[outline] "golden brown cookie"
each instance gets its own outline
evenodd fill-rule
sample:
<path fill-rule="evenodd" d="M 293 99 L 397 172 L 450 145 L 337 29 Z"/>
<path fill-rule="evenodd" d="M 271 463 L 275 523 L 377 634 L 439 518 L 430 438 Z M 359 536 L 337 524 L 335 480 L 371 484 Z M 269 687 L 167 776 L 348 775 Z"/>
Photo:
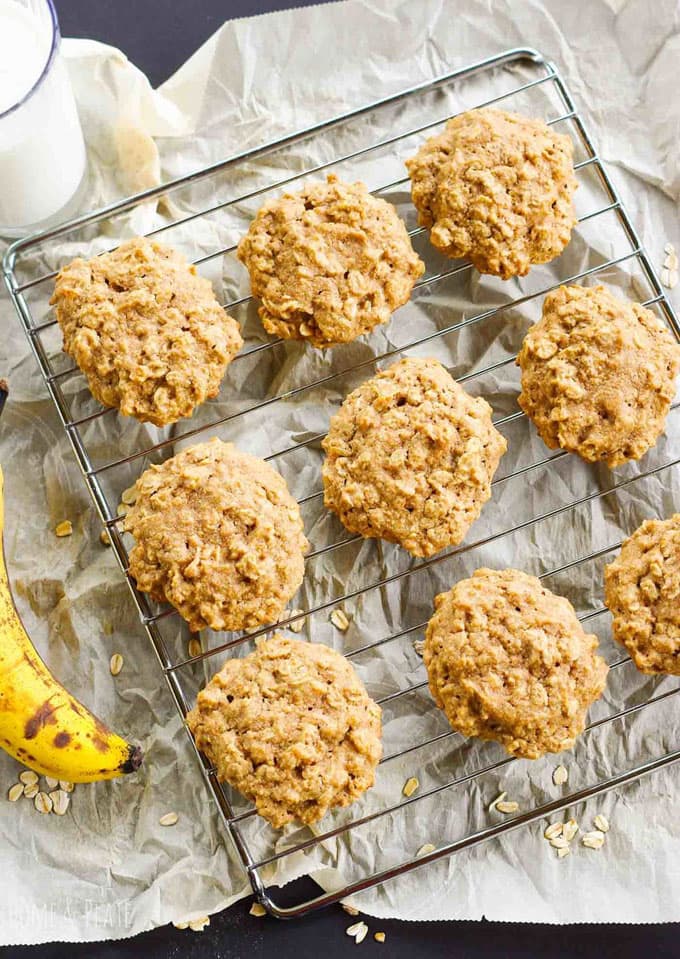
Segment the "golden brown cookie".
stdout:
<path fill-rule="evenodd" d="M 141 591 L 148 592 L 157 602 L 167 601 L 175 607 L 194 632 L 207 627 L 216 630 L 239 630 L 277 621 L 284 608 L 300 586 L 304 572 L 304 554 L 308 547 L 298 505 L 290 494 L 283 478 L 265 462 L 216 439 L 185 449 L 161 465 L 149 467 L 136 482 L 136 500 L 124 519 L 124 529 L 137 540 L 129 555 L 129 571 Z"/>
<path fill-rule="evenodd" d="M 674 382 L 680 366 L 680 347 L 668 329 L 651 311 L 635 303 L 619 299 L 602 286 L 592 288 L 563 286 L 545 297 L 542 319 L 528 331 L 517 360 L 522 372 L 519 405 L 534 422 L 543 441 L 552 449 L 559 447 L 574 452 L 589 461 L 605 461 L 611 468 L 639 458 L 654 445 L 663 428 L 675 391 Z"/>
<path fill-rule="evenodd" d="M 425 269 L 412 247 L 406 228 L 392 205 L 371 195 L 363 183 L 346 184 L 329 175 L 327 183 L 313 183 L 296 194 L 288 193 L 263 205 L 238 247 L 238 255 L 249 271 L 253 295 L 261 299 L 260 316 L 267 332 L 289 339 L 307 340 L 320 349 L 351 341 L 389 319 L 393 311 L 407 302 L 415 282 Z"/>
<path fill-rule="evenodd" d="M 277 635 L 258 643 L 256 650 L 243 659 L 230 659 L 199 694 L 196 706 L 186 718 L 198 746 L 215 766 L 220 780 L 227 782 L 255 803 L 258 813 L 278 829 L 294 819 L 306 824 L 318 821 L 332 808 L 350 805 L 374 784 L 376 768 L 381 756 L 381 708 L 371 700 L 351 664 L 340 654 L 325 646 Z"/>
<path fill-rule="evenodd" d="M 122 243 L 116 250 L 88 260 L 76 259 L 59 272 L 51 301 L 55 306 L 66 352 L 84 373 L 93 396 L 105 406 L 117 408 L 124 414 L 161 427 L 189 415 L 205 400 L 217 395 L 226 368 L 243 344 L 238 323 L 218 304 L 210 283 L 175 250 L 150 239 L 136 238 Z"/>
<path fill-rule="evenodd" d="M 569 601 L 548 591 L 537 578 L 513 569 L 498 571 L 482 568 L 435 599 L 435 612 L 427 628 L 424 655 L 431 693 L 453 728 L 462 734 L 500 742 L 511 755 L 534 759 L 549 751 L 555 753 L 572 747 L 577 736 L 584 730 L 587 709 L 604 691 L 608 667 L 597 653 L 597 636 L 585 633 Z"/>
<path fill-rule="evenodd" d="M 577 184 L 573 169 L 573 144 L 569 137 L 555 132 L 543 122 L 494 109 L 468 111 L 451 119 L 442 134 L 429 139 L 406 164 L 412 183 L 412 197 L 419 214 L 420 225 L 431 228 L 430 239 L 435 247 L 451 258 L 468 258 L 481 273 L 495 274 L 505 279 L 526 274 L 532 264 L 548 262 L 560 254 L 569 241 L 576 219 L 572 200 Z"/>
<path fill-rule="evenodd" d="M 613 617 L 613 634 L 615 639 L 626 648 L 637 668 L 644 673 L 664 673 L 680 675 L 680 512 L 665 521 L 647 520 L 623 543 L 619 556 L 605 568 L 605 601 Z"/>
<path fill-rule="evenodd" d="M 349 531 L 398 543 L 415 556 L 428 556 L 460 542 L 490 496 L 491 479 L 508 444 L 491 422 L 491 408 L 483 399 L 470 397 L 436 359 L 406 359 L 399 361 L 350 393 L 331 422 L 329 431 L 322 445 L 327 455 L 323 465 L 324 503 L 336 513 Z"/>

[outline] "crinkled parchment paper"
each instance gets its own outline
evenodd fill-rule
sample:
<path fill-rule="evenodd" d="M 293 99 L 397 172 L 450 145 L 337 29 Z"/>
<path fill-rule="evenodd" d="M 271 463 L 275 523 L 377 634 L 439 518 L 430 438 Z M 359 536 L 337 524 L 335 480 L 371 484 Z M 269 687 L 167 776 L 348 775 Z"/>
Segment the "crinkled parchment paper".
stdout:
<path fill-rule="evenodd" d="M 355 0 L 227 24 L 158 92 L 118 50 L 89 41 L 64 41 L 91 151 L 90 204 L 94 206 L 193 169 L 511 46 L 532 45 L 559 62 L 657 265 L 666 240 L 680 246 L 680 103 L 676 91 L 680 49 L 680 11 L 674 0 L 503 2 L 499 0 Z M 0 305 L 0 373 L 8 377 L 13 394 L 0 427 L 0 459 L 7 474 L 9 563 L 19 605 L 36 644 L 64 683 L 116 727 L 143 744 L 148 758 L 140 774 L 114 783 L 77 787 L 67 817 L 39 817 L 28 800 L 2 805 L 2 943 L 115 938 L 222 908 L 250 891 L 238 861 L 222 838 L 218 819 L 111 551 L 102 547 L 93 509 L 12 309 L 4 293 Z M 603 851 L 576 848 L 559 863 L 535 825 L 362 895 L 357 901 L 368 914 L 409 918 L 481 918 L 538 921 L 666 921 L 680 919 L 680 828 L 674 815 L 680 772 L 670 770 L 573 811 L 586 829 L 599 810 L 613 823 Z M 434 594 L 480 564 L 513 564 L 543 574 L 632 530 L 647 515 L 665 515 L 680 507 L 679 472 L 662 468 L 680 454 L 680 412 L 673 412 L 664 438 L 645 460 L 616 472 L 617 483 L 659 465 L 656 475 L 517 533 L 497 536 L 511 524 L 611 485 L 612 475 L 568 458 L 500 484 L 467 542 L 490 541 L 346 605 L 353 622 L 344 637 L 330 626 L 327 611 L 307 621 L 302 635 L 349 650 L 427 620 Z M 367 365 L 300 400 L 277 403 L 225 425 L 219 433 L 261 456 L 321 433 L 343 394 L 372 372 L 370 358 L 552 282 L 554 268 L 536 268 L 526 279 L 506 285 L 472 273 L 418 295 L 389 326 L 331 356 L 288 344 L 233 365 L 220 397 L 191 422 L 200 424 L 357 362 Z M 550 778 L 558 759 L 517 762 L 383 819 L 270 868 L 272 882 L 311 872 L 328 889 L 489 822 L 488 803 L 501 787 L 524 808 L 560 794 Z M 587 734 L 566 758 L 572 789 L 680 746 L 678 702 L 674 700 Z M 363 815 L 397 801 L 404 781 L 415 773 L 424 788 L 503 758 L 500 748 L 451 738 L 383 765 L 377 785 L 357 807 Z M 510 357 L 540 308 L 540 300 L 438 339 L 414 352 L 437 355 L 459 375 Z M 408 557 L 394 547 L 354 543 L 313 561 L 298 605 L 307 607 L 407 567 Z M 416 631 L 354 662 L 378 698 L 425 678 L 412 644 Z M 423 690 L 385 706 L 386 754 L 447 729 Z M 167 208 L 148 205 L 79 243 L 71 238 L 44 254 L 43 267 L 114 245 L 120 237 L 164 223 Z M 563 278 L 622 253 L 613 219 L 585 223 L 558 264 Z M 113 459 L 161 434 L 109 414 L 84 431 L 98 463 Z M 673 687 L 674 680 L 643 678 L 627 666 L 612 672 L 606 697 L 591 713 L 595 719 Z M 600 607 L 603 557 L 548 579 L 550 587 L 566 592 L 582 614 Z M 237 223 L 217 215 L 166 238 L 195 253 L 234 243 L 252 206 Z M 497 418 L 516 410 L 517 371 L 509 364 L 467 385 L 491 400 Z M 548 454 L 524 420 L 506 428 L 510 444 L 499 477 Z M 319 452 L 314 445 L 303 455 L 276 460 L 297 496 L 319 489 Z M 316 162 L 376 131 L 366 130 L 298 148 L 270 177 Z M 294 829 L 277 837 L 255 817 L 243 828 L 256 856 L 310 836 Z M 315 499 L 305 504 L 306 527 L 315 547 L 331 543 L 343 532 Z M 205 263 L 205 272 L 231 298 L 248 288 L 232 257 Z M 77 378 L 64 387 L 75 416 L 96 409 Z M 208 199 L 215 183 L 171 198 L 179 214 Z M 361 174 L 373 185 L 384 181 L 388 163 L 403 177 L 401 163 L 387 154 L 376 167 L 366 164 Z M 610 269 L 603 279 L 625 292 L 647 296 L 624 269 Z M 134 479 L 139 462 L 107 478 L 112 498 Z M 618 657 L 602 615 L 591 620 L 610 662 Z M 165 639 L 176 656 L 186 654 L 186 638 L 169 619 Z M 0 776 L 5 789 L 18 777 L 18 765 L 2 754 Z M 265 340 L 252 309 L 242 319 L 251 340 Z M 596 189 L 579 190 L 579 213 L 596 208 Z M 113 681 L 107 665 L 114 650 L 125 657 L 124 671 Z M 74 536 L 57 540 L 53 528 L 65 517 L 74 521 Z M 258 183 L 256 171 L 245 170 L 225 186 Z M 176 827 L 162 828 L 158 818 L 171 809 L 181 816 Z M 450 112 L 462 106 L 454 90 L 438 103 Z M 203 668 L 188 675 L 190 694 L 206 679 Z M 403 188 L 391 198 L 412 219 Z M 325 821 L 318 830 L 346 821 L 356 808 Z M 33 305 L 46 312 L 46 290 Z"/>

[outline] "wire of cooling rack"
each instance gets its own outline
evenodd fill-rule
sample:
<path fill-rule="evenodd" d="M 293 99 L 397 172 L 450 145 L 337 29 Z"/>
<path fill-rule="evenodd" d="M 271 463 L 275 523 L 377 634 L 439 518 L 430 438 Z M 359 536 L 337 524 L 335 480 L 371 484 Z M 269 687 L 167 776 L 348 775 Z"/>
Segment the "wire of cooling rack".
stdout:
<path fill-rule="evenodd" d="M 367 368 L 422 345 L 489 320 L 504 312 L 539 299 L 561 284 L 579 282 L 613 268 L 637 263 L 652 293 L 644 305 L 657 307 L 679 340 L 680 326 L 569 92 L 556 67 L 533 48 L 512 49 L 239 155 L 12 244 L 5 257 L 3 276 L 100 517 L 107 529 L 120 567 L 125 574 L 144 627 L 162 669 L 175 704 L 183 718 L 190 706 L 181 675 L 193 665 L 224 653 L 272 629 L 270 625 L 230 639 L 197 655 L 174 661 L 159 628 L 162 621 L 177 615 L 174 609 L 153 610 L 146 596 L 138 592 L 129 576 L 127 551 L 119 528 L 121 518 L 103 489 L 102 478 L 110 471 L 164 451 L 181 440 L 189 439 L 278 403 L 302 397 L 359 369 Z M 17 271 L 33 251 L 84 227 L 91 227 L 144 203 L 241 167 L 387 107 L 393 107 L 487 73 L 521 66 L 530 68 L 539 75 L 473 105 L 479 107 L 507 101 L 518 95 L 547 85 L 556 92 L 563 112 L 547 121 L 552 125 L 570 121 L 587 156 L 574 166 L 575 170 L 594 170 L 608 202 L 579 218 L 581 223 L 612 212 L 631 249 L 534 292 L 474 314 L 342 370 L 338 370 L 196 427 L 182 427 L 155 443 L 95 466 L 82 433 L 85 426 L 117 414 L 104 408 L 74 419 L 62 386 L 78 369 L 55 370 L 43 337 L 55 326 L 54 318 L 35 323 L 26 295 L 55 278 L 55 270 L 21 281 Z M 277 904 L 262 874 L 265 868 L 367 824 L 379 820 L 513 764 L 511 756 L 480 767 L 362 816 L 358 805 L 355 818 L 266 855 L 254 854 L 242 828 L 257 815 L 252 807 L 236 813 L 229 796 L 207 759 L 195 751 L 205 778 L 256 895 L 272 915 L 283 917 L 300 915 L 494 838 L 679 761 L 678 749 L 494 824 L 447 842 L 422 856 L 412 856 L 348 883 L 344 888 L 287 906 Z M 282 628 L 456 557 L 605 497 L 678 466 L 678 458 L 591 492 L 422 561 L 299 612 L 294 611 L 278 625 Z M 147 235 L 153 236 L 253 199 L 341 163 L 354 161 L 419 134 L 426 135 L 449 117 L 403 129 L 356 151 L 347 152 L 234 198 L 218 202 L 157 227 Z M 678 694 L 678 686 L 590 723 L 589 730 L 617 722 Z M 346 654 L 350 658 L 372 651 L 425 628 L 425 621 L 359 645 Z M 416 750 L 460 737 L 451 729 L 386 754 L 380 764 L 391 763 Z M 548 468 L 567 454 L 559 450 L 494 480 L 494 487 L 531 472 Z M 544 573 L 543 577 L 558 575 L 619 548 L 621 539 Z M 416 286 L 428 288 L 472 269 L 466 262 L 423 277 Z M 460 383 L 508 368 L 516 360 L 514 355 L 457 376 Z M 321 433 L 267 456 L 272 461 L 319 443 Z M 333 552 L 360 538 L 346 537 L 311 551 L 306 560 Z M 377 701 L 384 704 L 427 687 L 425 680 L 387 694 Z M 234 362 L 272 349 L 281 341 L 273 339 L 243 350 Z M 235 245 L 226 245 L 193 260 L 198 264 L 234 253 Z M 373 192 L 380 194 L 408 183 L 404 177 L 383 184 Z M 525 415 L 520 410 L 494 420 L 498 428 Z M 298 499 L 302 505 L 322 496 L 318 488 Z M 602 606 L 578 618 L 584 623 L 604 613 Z M 246 295 L 223 304 L 232 310 L 251 299 Z M 615 670 L 628 663 L 627 656 L 610 665 Z M 425 231 L 418 228 L 408 231 L 414 239 Z"/>

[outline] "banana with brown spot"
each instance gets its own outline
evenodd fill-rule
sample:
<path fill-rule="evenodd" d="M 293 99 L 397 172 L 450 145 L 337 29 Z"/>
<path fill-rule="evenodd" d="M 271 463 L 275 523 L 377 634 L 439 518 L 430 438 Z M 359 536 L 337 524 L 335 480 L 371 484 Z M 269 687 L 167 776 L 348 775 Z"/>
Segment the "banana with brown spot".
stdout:
<path fill-rule="evenodd" d="M 59 684 L 36 652 L 24 628 L 13 601 L 1 544 L 4 521 L 3 475 L 0 468 L 0 746 L 22 763 L 41 774 L 70 782 L 87 782 L 109 779 L 138 770 L 142 760 L 142 751 L 112 732 Z"/>

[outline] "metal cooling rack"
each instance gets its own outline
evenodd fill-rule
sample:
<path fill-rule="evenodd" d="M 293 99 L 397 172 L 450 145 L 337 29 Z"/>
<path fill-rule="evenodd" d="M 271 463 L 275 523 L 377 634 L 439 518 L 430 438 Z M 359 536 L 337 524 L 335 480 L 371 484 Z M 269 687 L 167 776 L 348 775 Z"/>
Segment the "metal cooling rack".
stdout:
<path fill-rule="evenodd" d="M 580 282 L 619 271 L 634 273 L 650 295 L 643 298 L 680 338 L 679 324 L 558 69 L 534 49 L 513 49 L 234 157 L 13 244 L 4 258 L 5 281 L 98 512 L 103 521 L 178 710 L 184 717 L 195 693 L 189 679 L 193 668 L 266 632 L 266 627 L 245 636 L 231 636 L 195 657 L 180 652 L 162 629 L 177 616 L 171 608 L 155 608 L 127 576 L 128 557 L 115 506 L 125 483 L 112 483 L 116 471 L 136 470 L 171 453 L 173 444 L 252 417 L 257 430 L 263 422 L 256 414 L 283 402 L 302 402 L 317 389 L 334 388 L 358 369 L 363 380 L 377 363 L 499 318 L 540 303 L 543 295 L 563 282 Z M 68 241 L 73 256 L 101 234 L 105 223 L 125 216 L 149 201 L 179 197 L 187 190 L 199 208 L 166 221 L 149 235 L 178 231 L 189 246 L 200 223 L 240 211 L 245 223 L 261 201 L 284 186 L 335 167 L 350 171 L 381 156 L 387 170 L 389 156 L 403 148 L 407 156 L 454 112 L 447 96 L 461 96 L 471 83 L 475 93 L 465 108 L 497 104 L 512 110 L 528 95 L 544 95 L 545 120 L 570 131 L 582 155 L 574 164 L 579 176 L 589 176 L 602 193 L 603 204 L 581 216 L 579 229 L 595 218 L 609 216 L 626 247 L 569 276 L 552 276 L 549 284 L 457 319 L 413 339 L 331 372 L 320 361 L 307 384 L 271 395 L 215 418 L 207 403 L 197 425 L 179 424 L 154 441 L 97 464 L 94 447 L 100 451 L 115 413 L 98 407 L 74 411 L 75 400 L 67 385 L 80 374 L 72 365 L 64 365 L 47 299 L 59 263 L 50 258 L 53 240 Z M 420 857 L 405 848 L 402 861 L 383 863 L 375 873 L 360 876 L 338 891 L 287 906 L 277 903 L 266 877 L 272 866 L 336 837 L 350 837 L 358 828 L 390 822 L 395 830 L 410 807 L 425 809 L 429 797 L 443 798 L 455 787 L 464 788 L 512 765 L 511 757 L 464 767 L 466 772 L 430 783 L 406 800 L 403 796 L 362 813 L 361 800 L 321 832 L 293 836 L 288 845 L 255 850 L 247 829 L 256 820 L 255 811 L 217 781 L 214 769 L 197 753 L 204 775 L 254 891 L 269 912 L 282 918 L 299 915 L 491 839 L 680 760 L 680 750 L 673 750 L 492 825 L 487 821 L 464 836 L 445 835 L 434 850 Z M 490 531 L 476 539 L 474 526 L 465 545 L 397 570 L 388 564 L 378 578 L 288 617 L 282 627 L 377 591 L 383 591 L 437 565 L 536 526 L 655 477 L 677 466 L 680 456 L 621 479 L 589 469 L 590 481 L 573 500 Z M 673 685 L 593 721 L 587 729 L 594 730 L 634 717 L 639 711 L 676 695 L 680 688 Z M 430 295 L 442 284 L 473 275 L 469 264 L 438 261 L 416 286 Z M 352 647 L 347 656 L 380 655 L 402 637 L 411 640 L 427 625 L 425 620 Z M 304 146 L 312 138 L 334 137 L 349 129 L 348 147 L 311 167 L 304 160 Z M 611 542 L 542 573 L 544 577 L 568 574 L 617 550 L 623 535 Z M 449 729 L 386 753 L 382 763 L 390 763 L 433 746 L 455 742 L 456 734 Z M 547 455 L 543 454 L 494 481 L 494 486 L 551 468 L 564 452 Z M 265 337 L 260 329 L 238 358 L 276 356 L 286 345 Z M 428 700 L 424 679 L 377 698 L 385 706 L 404 696 L 420 696 L 421 708 L 436 709 Z M 317 434 L 269 454 L 279 467 L 291 453 L 313 454 L 323 434 Z M 514 354 L 474 370 L 453 372 L 462 383 L 510 369 Z M 218 242 L 207 254 L 191 257 L 199 266 L 233 259 L 234 242 Z M 369 144 L 357 145 L 383 113 L 395 131 Z M 359 538 L 350 536 L 313 549 L 308 558 L 331 555 Z M 408 191 L 401 165 L 400 176 L 374 186 L 374 192 Z M 249 295 L 231 296 L 225 304 L 228 310 L 250 309 Z M 295 171 L 282 178 L 275 160 L 289 151 Z M 500 429 L 523 419 L 516 408 L 494 421 Z M 314 488 L 298 498 L 301 504 L 320 503 L 318 477 Z M 439 106 L 440 113 L 424 124 L 419 110 Z M 606 611 L 600 606 L 579 618 L 591 623 Z M 435 256 L 424 235 L 421 257 Z M 414 225 L 409 231 L 415 242 L 425 232 Z M 241 178 L 253 188 L 233 192 Z M 400 126 L 413 112 L 421 120 Z M 624 668 L 629 660 L 622 658 L 609 665 Z M 229 391 L 229 373 L 222 391 Z"/>

